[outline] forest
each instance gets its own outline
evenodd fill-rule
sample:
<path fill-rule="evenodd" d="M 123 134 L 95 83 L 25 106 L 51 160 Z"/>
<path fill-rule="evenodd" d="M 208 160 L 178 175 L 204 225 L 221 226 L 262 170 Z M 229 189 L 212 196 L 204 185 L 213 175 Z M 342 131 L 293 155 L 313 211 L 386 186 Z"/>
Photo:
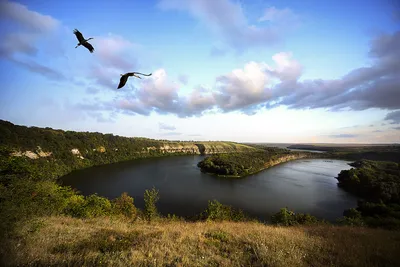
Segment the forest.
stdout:
<path fill-rule="evenodd" d="M 338 181 L 338 186 L 354 194 L 360 198 L 356 209 L 351 209 L 344 212 L 344 216 L 354 223 L 362 225 L 367 225 L 373 227 L 381 227 L 389 229 L 400 229 L 400 164 L 393 162 L 389 162 L 362 160 L 351 164 L 354 168 L 347 170 L 342 170 L 337 177 Z"/>
<path fill-rule="evenodd" d="M 312 153 L 304 153 L 292 152 L 286 149 L 262 147 L 263 148 L 255 146 L 261 150 L 253 152 L 243 153 L 230 153 L 218 154 L 206 157 L 205 159 L 198 163 L 198 167 L 204 172 L 217 175 L 223 177 L 243 177 L 247 175 L 253 174 L 266 168 L 271 166 L 288 160 L 289 158 L 294 159 L 302 157 L 310 157 Z"/>

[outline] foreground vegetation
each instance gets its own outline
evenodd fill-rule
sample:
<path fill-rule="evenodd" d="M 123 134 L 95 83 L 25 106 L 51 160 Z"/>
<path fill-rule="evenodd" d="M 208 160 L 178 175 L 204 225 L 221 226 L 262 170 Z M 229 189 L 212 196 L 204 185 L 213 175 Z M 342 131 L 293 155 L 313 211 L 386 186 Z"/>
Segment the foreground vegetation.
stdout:
<path fill-rule="evenodd" d="M 191 222 L 164 220 L 155 221 L 150 224 L 143 221 L 132 222 L 122 218 L 117 219 L 108 217 L 83 220 L 62 216 L 42 218 L 28 224 L 22 225 L 18 237 L 10 245 L 14 253 L 8 255 L 9 265 L 36 266 L 300 266 L 400 266 L 398 254 L 400 247 L 400 232 L 349 227 L 321 226 L 273 227 L 254 222 Z"/>

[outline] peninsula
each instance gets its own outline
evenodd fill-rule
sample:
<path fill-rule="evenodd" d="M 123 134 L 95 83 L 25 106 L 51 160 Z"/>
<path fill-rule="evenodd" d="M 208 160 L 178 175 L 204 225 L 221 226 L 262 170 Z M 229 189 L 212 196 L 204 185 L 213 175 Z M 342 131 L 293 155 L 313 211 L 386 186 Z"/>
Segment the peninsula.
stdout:
<path fill-rule="evenodd" d="M 264 147 L 264 149 L 257 149 L 259 150 L 245 153 L 240 153 L 218 154 L 207 157 L 198 164 L 202 172 L 213 174 L 219 177 L 241 178 L 261 171 L 284 162 L 308 157 L 312 157 L 311 153 L 303 152 L 305 153 L 293 152 L 286 149 Z"/>

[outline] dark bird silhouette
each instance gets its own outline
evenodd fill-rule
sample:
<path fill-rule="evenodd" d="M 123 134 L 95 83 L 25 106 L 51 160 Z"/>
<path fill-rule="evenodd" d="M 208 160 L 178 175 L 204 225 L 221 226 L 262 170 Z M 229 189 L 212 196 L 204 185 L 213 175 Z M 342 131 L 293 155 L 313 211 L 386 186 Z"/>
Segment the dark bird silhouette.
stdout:
<path fill-rule="evenodd" d="M 91 53 L 93 53 L 94 49 L 92 45 L 88 42 L 89 40 L 93 39 L 95 39 L 91 37 L 87 39 L 84 38 L 81 32 L 76 29 L 73 32 L 76 36 L 79 42 L 76 46 L 75 48 L 80 47 L 78 46 L 82 45 L 87 48 L 90 52 Z"/>
<path fill-rule="evenodd" d="M 132 76 L 136 77 L 140 79 L 141 79 L 141 77 L 136 75 L 137 74 L 143 75 L 146 76 L 151 76 L 152 74 L 153 73 L 147 74 L 145 74 L 137 72 L 129 72 L 131 73 L 119 74 L 121 75 L 120 82 L 117 89 L 119 89 L 123 87 L 126 83 L 129 77 Z"/>

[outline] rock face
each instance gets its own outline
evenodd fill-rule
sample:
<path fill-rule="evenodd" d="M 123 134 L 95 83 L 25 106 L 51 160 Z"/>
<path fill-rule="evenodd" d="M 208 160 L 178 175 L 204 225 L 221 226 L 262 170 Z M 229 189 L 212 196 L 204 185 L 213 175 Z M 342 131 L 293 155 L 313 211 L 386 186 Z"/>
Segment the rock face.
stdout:
<path fill-rule="evenodd" d="M 178 153 L 197 154 L 201 154 L 199 148 L 194 144 L 175 145 L 171 145 L 165 144 L 165 145 L 160 147 L 160 149 L 159 149 L 161 153 Z"/>
<path fill-rule="evenodd" d="M 106 150 L 104 146 L 100 146 L 98 147 L 97 147 L 96 151 L 102 153 L 106 152 Z"/>
<path fill-rule="evenodd" d="M 144 147 L 139 151 L 133 153 L 146 154 L 152 152 L 156 152 L 164 154 L 173 154 L 178 153 L 204 155 L 222 153 L 241 152 L 245 152 L 254 151 L 254 148 L 248 146 L 226 142 L 203 142 L 199 143 L 189 142 L 171 142 L 167 143 L 162 143 L 160 147 Z M 52 152 L 44 152 L 39 145 L 36 152 L 28 151 L 23 152 L 19 151 L 10 154 L 13 156 L 19 157 L 23 156 L 27 157 L 31 159 L 37 159 L 41 157 L 48 157 L 52 155 Z M 78 148 L 71 148 L 71 153 L 80 159 L 84 159 L 82 154 Z M 106 153 L 107 149 L 103 146 L 98 146 L 97 148 L 93 148 L 91 151 L 101 153 Z M 111 148 L 107 151 L 110 151 L 114 153 L 118 153 L 118 148 Z M 86 148 L 86 154 L 88 151 Z"/>
<path fill-rule="evenodd" d="M 41 157 L 48 157 L 52 155 L 52 152 L 43 152 L 41 147 L 39 145 L 36 151 L 40 158 Z"/>
<path fill-rule="evenodd" d="M 78 158 L 83 159 L 85 158 L 81 155 L 81 154 L 79 150 L 77 148 L 73 148 L 72 150 L 71 148 L 71 152 L 72 154 L 77 156 Z"/>
<path fill-rule="evenodd" d="M 31 151 L 24 151 L 26 152 L 17 151 L 10 154 L 11 156 L 18 157 L 24 156 L 29 158 L 32 159 L 37 159 L 41 157 L 48 157 L 52 155 L 52 152 L 43 152 L 40 146 L 38 146 L 36 150 L 36 153 Z"/>
<path fill-rule="evenodd" d="M 265 163 L 264 167 L 266 168 L 270 168 L 271 167 L 279 164 L 282 163 L 292 160 L 294 160 L 307 157 L 307 155 L 303 154 L 299 154 L 301 155 L 293 155 L 283 156 L 278 159 L 269 161 Z"/>
<path fill-rule="evenodd" d="M 198 154 L 205 155 L 221 153 L 240 152 L 254 151 L 254 148 L 247 146 L 238 144 L 234 144 L 222 142 L 206 142 L 202 143 L 192 143 L 178 144 L 180 143 L 174 144 L 165 144 L 158 149 L 162 153 L 177 153 Z M 147 148 L 148 150 L 152 149 L 157 151 L 157 148 L 153 147 L 151 148 Z"/>

